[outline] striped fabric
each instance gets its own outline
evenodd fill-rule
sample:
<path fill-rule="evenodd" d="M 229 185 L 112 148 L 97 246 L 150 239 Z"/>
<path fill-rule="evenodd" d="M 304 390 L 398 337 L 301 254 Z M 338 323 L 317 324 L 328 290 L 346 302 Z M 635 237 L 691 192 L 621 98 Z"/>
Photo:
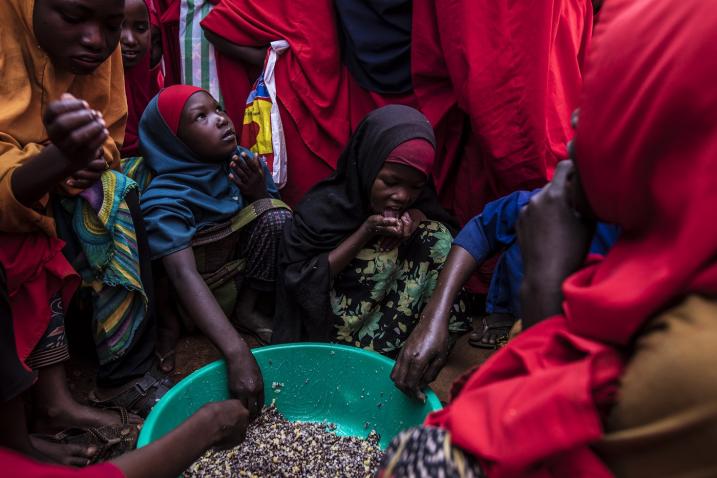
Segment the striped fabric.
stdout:
<path fill-rule="evenodd" d="M 73 212 L 72 226 L 83 252 L 73 265 L 80 274 L 84 284 L 93 289 L 94 309 L 95 341 L 100 364 L 104 364 L 123 356 L 130 345 L 136 331 L 144 320 L 147 309 L 147 299 L 140 278 L 140 266 L 136 235 L 131 215 L 125 197 L 128 191 L 137 188 L 137 184 L 126 176 L 109 169 L 94 186 L 84 191 L 80 197 L 67 200 L 65 206 Z"/>
<path fill-rule="evenodd" d="M 179 26 L 182 80 L 184 84 L 200 87 L 210 92 L 213 97 L 223 104 L 223 97 L 220 90 L 215 58 L 214 48 L 204 35 L 200 23 L 208 14 L 213 6 L 209 0 L 181 0 Z"/>
<path fill-rule="evenodd" d="M 137 184 L 140 195 L 144 191 L 151 181 L 152 174 L 148 167 L 145 164 L 142 156 L 134 156 L 121 159 L 121 166 L 123 174 L 135 181 Z"/>

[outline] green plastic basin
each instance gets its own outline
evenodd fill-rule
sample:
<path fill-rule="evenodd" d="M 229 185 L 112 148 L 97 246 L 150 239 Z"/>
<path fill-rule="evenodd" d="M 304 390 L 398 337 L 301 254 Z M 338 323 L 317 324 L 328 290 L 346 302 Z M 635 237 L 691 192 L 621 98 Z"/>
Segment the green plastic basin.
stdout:
<path fill-rule="evenodd" d="M 428 391 L 425 404 L 407 397 L 395 387 L 389 376 L 395 362 L 374 352 L 348 346 L 314 343 L 302 343 L 262 347 L 252 350 L 264 377 L 266 405 L 273 401 L 287 419 L 294 421 L 331 422 L 337 424 L 337 434 L 364 437 L 373 429 L 381 435 L 380 445 L 385 449 L 394 436 L 403 429 L 421 424 L 428 413 L 441 409 L 440 401 L 432 391 Z M 229 398 L 224 361 L 217 361 L 197 370 L 174 386 L 155 406 L 147 418 L 139 436 L 138 446 L 144 446 L 160 438 L 178 426 L 205 403 Z"/>

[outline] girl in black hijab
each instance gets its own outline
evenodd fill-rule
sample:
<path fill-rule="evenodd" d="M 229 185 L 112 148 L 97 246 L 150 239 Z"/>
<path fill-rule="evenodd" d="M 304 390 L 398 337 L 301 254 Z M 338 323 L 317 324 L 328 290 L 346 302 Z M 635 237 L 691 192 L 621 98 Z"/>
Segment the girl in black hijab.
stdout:
<path fill-rule="evenodd" d="M 339 159 L 336 172 L 309 191 L 296 209 L 293 222 L 286 225 L 279 267 L 280 285 L 273 342 L 283 342 L 304 340 L 337 342 L 370 349 L 395 357 L 417 323 L 420 312 L 435 288 L 438 275 L 451 247 L 453 219 L 440 207 L 429 177 L 435 156 L 435 139 L 431 125 L 421 113 L 410 107 L 392 105 L 375 110 L 362 121 Z M 454 304 L 448 330 L 458 333 L 470 329 L 463 302 Z"/>

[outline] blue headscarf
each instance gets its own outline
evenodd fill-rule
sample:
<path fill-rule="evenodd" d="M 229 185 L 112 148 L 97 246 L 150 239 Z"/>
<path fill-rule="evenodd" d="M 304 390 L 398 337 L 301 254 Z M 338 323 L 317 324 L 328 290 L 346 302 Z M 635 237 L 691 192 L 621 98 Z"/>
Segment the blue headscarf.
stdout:
<path fill-rule="evenodd" d="M 152 259 L 158 259 L 189 247 L 196 233 L 203 228 L 228 221 L 246 205 L 239 188 L 229 178 L 229 159 L 224 163 L 204 162 L 173 133 L 159 112 L 157 95 L 152 99 L 141 118 L 139 126 L 140 147 L 147 165 L 155 175 L 141 197 L 141 208 L 148 236 Z M 278 197 L 278 191 L 266 166 L 262 161 L 268 193 L 273 197 Z M 255 154 L 239 146 L 237 153 L 245 152 L 250 156 Z"/>

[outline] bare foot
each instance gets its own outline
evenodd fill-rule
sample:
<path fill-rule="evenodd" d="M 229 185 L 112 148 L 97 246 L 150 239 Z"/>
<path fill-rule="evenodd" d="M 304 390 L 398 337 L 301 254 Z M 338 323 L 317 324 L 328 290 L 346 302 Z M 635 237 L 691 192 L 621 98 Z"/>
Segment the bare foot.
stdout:
<path fill-rule="evenodd" d="M 89 406 L 78 403 L 70 393 L 68 388 L 63 364 L 57 364 L 51 366 L 40 368 L 37 382 L 32 390 L 34 407 L 33 411 L 34 425 L 32 431 L 36 433 L 54 433 L 70 427 L 100 426 L 105 425 L 122 424 L 122 419 L 117 410 L 102 409 Z M 140 424 L 143 420 L 135 415 L 129 414 L 129 423 Z"/>
<path fill-rule="evenodd" d="M 97 447 L 71 444 L 67 444 L 55 443 L 36 436 L 31 435 L 30 440 L 32 445 L 41 456 L 53 462 L 69 466 L 85 466 L 89 464 L 98 451 Z"/>
<path fill-rule="evenodd" d="M 122 424 L 122 420 L 120 414 L 117 410 L 108 409 L 104 409 L 83 405 L 73 401 L 74 403 L 61 407 L 44 408 L 36 407 L 35 412 L 35 418 L 33 432 L 46 433 L 57 432 L 70 427 L 100 426 L 107 425 Z M 128 414 L 129 423 L 139 425 L 143 423 L 142 417 L 132 414 Z"/>

